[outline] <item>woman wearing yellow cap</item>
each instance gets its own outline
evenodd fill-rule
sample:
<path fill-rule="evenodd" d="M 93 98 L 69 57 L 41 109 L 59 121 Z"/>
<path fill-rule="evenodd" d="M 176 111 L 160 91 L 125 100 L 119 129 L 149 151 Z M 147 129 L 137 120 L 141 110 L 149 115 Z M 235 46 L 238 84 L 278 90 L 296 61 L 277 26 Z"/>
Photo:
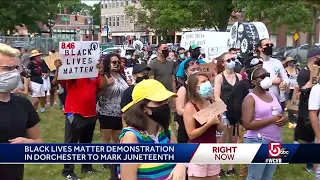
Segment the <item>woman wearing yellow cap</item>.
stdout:
<path fill-rule="evenodd" d="M 120 143 L 158 143 L 162 144 L 171 143 L 176 143 L 176 138 L 169 128 L 171 116 L 170 106 L 167 99 L 178 96 L 172 92 L 167 90 L 160 82 L 153 79 L 147 79 L 149 80 L 144 80 L 136 85 L 132 93 L 132 97 L 133 101 L 127 105 L 122 109 L 123 113 L 123 118 L 128 127 L 123 129 L 120 135 L 119 140 Z M 159 180 L 170 179 L 181 180 L 185 180 L 185 172 L 186 170 L 184 165 L 164 164 L 121 164 L 118 169 L 118 173 L 120 174 L 121 180 L 149 179 L 151 180 L 155 179 Z"/>

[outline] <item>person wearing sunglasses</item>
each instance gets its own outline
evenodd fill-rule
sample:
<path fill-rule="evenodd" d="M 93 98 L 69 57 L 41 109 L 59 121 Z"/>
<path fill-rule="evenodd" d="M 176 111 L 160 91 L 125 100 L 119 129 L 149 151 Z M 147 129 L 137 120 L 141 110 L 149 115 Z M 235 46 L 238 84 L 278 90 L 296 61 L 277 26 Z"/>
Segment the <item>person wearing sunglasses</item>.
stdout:
<path fill-rule="evenodd" d="M 243 102 L 242 109 L 242 120 L 244 128 L 248 130 L 244 136 L 244 143 L 258 143 L 267 144 L 273 142 L 282 143 L 282 127 L 287 123 L 288 119 L 284 114 L 280 104 L 276 96 L 272 92 L 267 91 L 272 85 L 272 81 L 270 78 L 270 74 L 265 69 L 260 66 L 254 68 L 251 74 L 250 79 L 253 86 L 253 91 L 246 96 Z M 277 168 L 277 164 L 248 164 L 248 173 L 247 180 L 260 180 L 264 179 L 269 180 L 273 179 L 273 175 Z"/>
<path fill-rule="evenodd" d="M 218 60 L 217 66 L 219 74 L 215 77 L 214 84 L 214 94 L 215 100 L 222 100 L 226 105 L 228 98 L 229 94 L 233 91 L 234 87 L 234 86 L 238 81 L 242 80 L 242 76 L 234 71 L 235 63 L 235 59 L 233 55 L 232 55 L 228 52 L 226 52 L 219 57 Z M 222 114 L 222 119 L 225 126 L 225 128 L 221 135 L 220 133 L 217 134 L 219 143 L 236 143 L 238 139 L 238 131 L 236 126 L 230 125 L 229 121 L 226 117 L 226 112 Z M 226 175 L 231 176 L 236 174 L 236 172 L 233 165 L 229 165 L 227 171 L 221 170 L 220 172 L 220 176 L 222 177 Z"/>
<path fill-rule="evenodd" d="M 257 49 L 257 53 L 263 60 L 263 68 L 267 70 L 270 74 L 270 77 L 272 81 L 272 85 L 269 90 L 270 92 L 274 93 L 279 100 L 280 100 L 280 89 L 284 89 L 286 85 L 289 81 L 287 74 L 284 68 L 282 62 L 277 59 L 270 57 L 272 55 L 273 47 L 274 46 L 269 39 L 262 39 L 258 42 Z M 278 78 L 278 77 L 280 77 L 280 82 Z"/>
<path fill-rule="evenodd" d="M 20 53 L 18 50 L 11 47 L 5 44 L 0 44 L 0 112 L 1 116 L 0 121 L 1 125 L 0 128 L 0 143 L 22 144 L 37 143 L 41 143 L 42 139 L 39 126 L 40 119 L 36 111 L 31 103 L 26 97 L 16 96 L 10 93 L 18 86 L 20 78 L 20 74 L 18 68 L 16 59 Z M 15 179 L 23 179 L 24 169 L 24 165 L 8 165 L 2 164 L 0 167 L 0 179 L 6 180 Z"/>

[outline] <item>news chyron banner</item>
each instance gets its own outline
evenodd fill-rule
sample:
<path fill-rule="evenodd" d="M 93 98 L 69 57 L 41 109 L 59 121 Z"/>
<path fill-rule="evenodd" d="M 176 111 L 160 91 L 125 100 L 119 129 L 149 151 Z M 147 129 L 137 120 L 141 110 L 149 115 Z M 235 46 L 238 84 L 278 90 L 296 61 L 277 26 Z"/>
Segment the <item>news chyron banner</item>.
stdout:
<path fill-rule="evenodd" d="M 274 164 L 309 163 L 320 163 L 320 154 L 315 152 L 320 151 L 320 145 L 316 144 L 291 144 L 271 143 L 269 144 L 163 144 L 74 144 L 0 144 L 0 164 L 68 164 L 99 164 L 146 163 L 169 163 L 173 164 L 180 163 L 207 164 L 246 164 L 255 163 L 264 164 L 269 163 Z"/>

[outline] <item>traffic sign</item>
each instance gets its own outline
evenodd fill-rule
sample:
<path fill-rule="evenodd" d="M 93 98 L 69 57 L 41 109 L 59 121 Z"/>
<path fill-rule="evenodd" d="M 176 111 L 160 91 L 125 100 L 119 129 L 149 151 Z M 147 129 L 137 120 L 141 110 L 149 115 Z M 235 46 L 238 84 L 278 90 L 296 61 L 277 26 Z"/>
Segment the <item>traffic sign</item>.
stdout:
<path fill-rule="evenodd" d="M 300 38 L 299 37 L 298 33 L 295 33 L 294 36 L 294 41 L 296 41 Z"/>
<path fill-rule="evenodd" d="M 62 16 L 61 19 L 61 21 L 66 22 L 70 21 L 70 18 L 66 16 Z"/>

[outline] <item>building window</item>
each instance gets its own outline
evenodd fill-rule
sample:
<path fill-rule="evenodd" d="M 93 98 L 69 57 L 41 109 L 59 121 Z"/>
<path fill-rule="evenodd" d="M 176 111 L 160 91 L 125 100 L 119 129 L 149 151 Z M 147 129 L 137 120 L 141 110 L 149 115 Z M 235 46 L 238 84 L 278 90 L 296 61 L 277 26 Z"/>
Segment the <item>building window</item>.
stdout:
<path fill-rule="evenodd" d="M 119 8 L 120 4 L 120 2 L 118 0 L 116 3 L 116 8 Z"/>
<path fill-rule="evenodd" d="M 104 7 L 104 3 L 102 3 L 101 6 L 102 10 Z"/>
<path fill-rule="evenodd" d="M 109 24 L 109 18 L 107 18 L 106 17 L 105 22 L 104 24 L 108 26 Z"/>
<path fill-rule="evenodd" d="M 107 22 L 109 22 L 109 26 L 112 26 L 112 22 L 111 17 L 109 17 L 109 21 Z"/>
<path fill-rule="evenodd" d="M 124 15 L 121 15 L 121 21 L 120 26 L 125 26 L 124 21 Z"/>
<path fill-rule="evenodd" d="M 115 20 L 116 22 L 116 17 L 114 15 L 113 17 L 113 26 L 116 26 Z"/>
<path fill-rule="evenodd" d="M 120 22 L 120 18 L 121 17 L 117 16 L 117 18 L 116 23 L 118 28 L 120 25 L 119 26 Z"/>
<path fill-rule="evenodd" d="M 125 26 L 128 27 L 129 21 L 130 20 L 126 20 L 126 22 Z"/>
<path fill-rule="evenodd" d="M 120 6 L 123 7 L 124 5 L 124 1 L 119 2 L 121 3 Z"/>
<path fill-rule="evenodd" d="M 116 2 L 114 0 L 112 3 L 112 8 L 115 8 L 116 4 Z"/>
<path fill-rule="evenodd" d="M 125 2 L 125 6 L 128 6 L 129 5 L 129 1 L 127 0 Z"/>

